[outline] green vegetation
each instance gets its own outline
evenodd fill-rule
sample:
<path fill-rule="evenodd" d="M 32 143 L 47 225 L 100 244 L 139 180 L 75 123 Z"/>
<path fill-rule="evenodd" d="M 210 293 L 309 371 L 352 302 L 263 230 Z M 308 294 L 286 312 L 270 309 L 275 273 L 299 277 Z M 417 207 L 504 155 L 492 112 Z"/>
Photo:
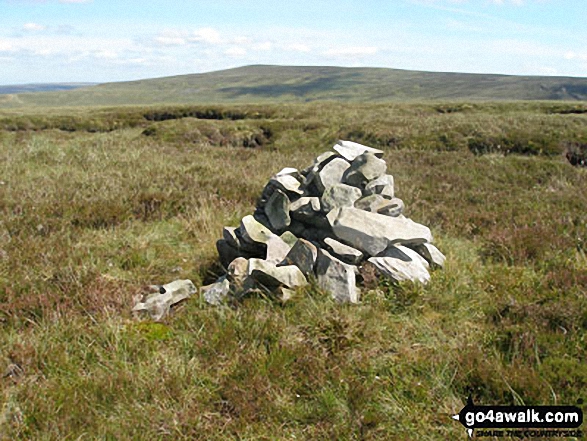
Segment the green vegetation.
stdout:
<path fill-rule="evenodd" d="M 500 75 L 426 72 L 379 68 L 301 67 L 287 66 L 247 66 L 239 68 L 207 73 L 128 82 L 111 83 L 64 92 L 0 95 L 0 107 L 52 106 L 125 105 L 132 104 L 139 105 L 169 103 L 240 103 L 305 102 L 321 100 L 367 102 L 396 102 L 420 100 L 482 101 L 491 100 L 587 100 L 587 79 L 566 77 L 512 76 Z"/>
<path fill-rule="evenodd" d="M 0 111 L 0 372 L 12 364 L 0 384 L 0 439 L 391 439 L 406 440 L 465 439 L 464 429 L 449 416 L 460 410 L 470 392 L 479 404 L 575 404 L 587 391 L 587 218 L 587 169 L 572 166 L 565 157 L 571 147 L 580 153 L 587 140 L 585 105 L 536 101 L 532 103 L 311 104 L 219 106 L 178 106 Z M 337 305 L 315 286 L 299 291 L 295 301 L 281 305 L 264 298 L 248 298 L 233 307 L 212 308 L 196 297 L 179 306 L 165 323 L 136 322 L 131 316 L 132 299 L 146 285 L 190 277 L 199 287 L 219 273 L 214 245 L 223 225 L 233 225 L 252 210 L 266 180 L 283 166 L 303 167 L 341 137 L 383 148 L 398 191 L 414 220 L 430 226 L 448 261 L 445 270 L 434 272 L 429 286 L 370 281 L 359 306 Z"/>

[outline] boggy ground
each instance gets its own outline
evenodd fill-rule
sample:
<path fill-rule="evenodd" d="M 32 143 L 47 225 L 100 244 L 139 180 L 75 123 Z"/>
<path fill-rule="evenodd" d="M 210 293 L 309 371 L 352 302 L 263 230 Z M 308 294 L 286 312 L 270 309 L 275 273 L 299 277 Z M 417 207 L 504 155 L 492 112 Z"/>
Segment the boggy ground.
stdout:
<path fill-rule="evenodd" d="M 469 393 L 480 404 L 573 404 L 587 396 L 587 223 L 587 170 L 571 166 L 564 157 L 565 144 L 582 145 L 587 139 L 587 115 L 574 103 L 359 105 L 321 103 L 302 106 L 176 107 L 61 110 L 42 114 L 5 112 L 0 116 L 0 371 L 7 370 L 0 382 L 0 439 L 465 439 L 465 431 L 449 417 L 461 409 Z M 253 209 L 258 195 L 271 174 L 286 166 L 303 167 L 340 137 L 382 148 L 409 217 L 430 227 L 447 259 L 446 269 L 435 272 L 428 287 L 370 282 L 359 306 L 337 305 L 314 286 L 298 292 L 298 298 L 283 306 L 264 298 L 250 298 L 233 307 L 212 308 L 196 297 L 179 306 L 165 323 L 135 322 L 131 317 L 132 298 L 146 285 L 190 277 L 198 286 L 219 272 L 214 245 L 223 225 L 234 225 Z"/>

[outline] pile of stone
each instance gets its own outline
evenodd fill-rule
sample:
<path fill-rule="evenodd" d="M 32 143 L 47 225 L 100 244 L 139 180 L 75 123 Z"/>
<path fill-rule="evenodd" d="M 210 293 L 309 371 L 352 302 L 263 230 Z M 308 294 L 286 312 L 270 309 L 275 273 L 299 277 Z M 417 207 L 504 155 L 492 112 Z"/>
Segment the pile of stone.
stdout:
<path fill-rule="evenodd" d="M 395 197 L 393 176 L 388 174 L 382 151 L 349 141 L 339 141 L 331 150 L 319 156 L 310 167 L 301 171 L 291 168 L 285 168 L 271 178 L 262 192 L 255 213 L 244 217 L 238 227 L 225 227 L 217 246 L 221 262 L 228 272 L 215 283 L 201 288 L 205 300 L 212 304 L 220 304 L 230 296 L 239 298 L 253 291 L 260 291 L 283 300 L 290 298 L 296 288 L 306 285 L 312 278 L 337 301 L 357 303 L 359 299 L 356 275 L 368 264 L 381 276 L 400 282 L 408 280 L 425 284 L 430 280 L 429 268 L 442 267 L 445 257 L 432 243 L 432 234 L 428 228 L 411 220 L 403 215 L 404 203 Z"/>

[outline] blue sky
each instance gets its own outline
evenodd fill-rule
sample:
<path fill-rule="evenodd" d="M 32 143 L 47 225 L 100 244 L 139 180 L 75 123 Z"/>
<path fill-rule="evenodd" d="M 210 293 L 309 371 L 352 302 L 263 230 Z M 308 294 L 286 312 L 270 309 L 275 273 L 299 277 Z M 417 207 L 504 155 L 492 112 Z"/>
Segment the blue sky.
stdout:
<path fill-rule="evenodd" d="M 587 76 L 587 0 L 368 0 L 301 0 L 282 2 L 265 0 L 163 1 L 143 0 L 0 0 L 0 84 L 18 84 L 36 82 L 107 82 L 204 72 L 252 64 L 364 66 L 437 71 L 539 75 Z"/>

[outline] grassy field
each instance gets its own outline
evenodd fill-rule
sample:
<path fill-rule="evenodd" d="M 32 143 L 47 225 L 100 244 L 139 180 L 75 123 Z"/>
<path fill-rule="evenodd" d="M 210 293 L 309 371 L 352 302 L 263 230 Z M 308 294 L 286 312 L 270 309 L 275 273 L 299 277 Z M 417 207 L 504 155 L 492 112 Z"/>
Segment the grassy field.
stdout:
<path fill-rule="evenodd" d="M 79 106 L 96 105 L 109 106 L 135 104 L 144 105 L 163 103 L 240 103 L 307 102 L 319 100 L 366 102 L 397 102 L 421 100 L 445 100 L 476 101 L 501 100 L 587 100 L 587 78 L 542 76 L 516 76 L 481 74 L 426 72 L 381 68 L 302 67 L 294 66 L 268 66 L 258 65 L 212 72 L 127 82 L 110 83 L 63 92 L 33 93 L 16 93 L 0 96 L 0 108 L 14 108 L 34 106 Z"/>
<path fill-rule="evenodd" d="M 0 111 L 0 373 L 0 439 L 206 439 L 272 440 L 276 439 L 407 440 L 466 439 L 465 430 L 449 417 L 460 410 L 470 393 L 478 404 L 574 404 L 587 397 L 587 169 L 570 166 L 563 153 L 570 147 L 587 149 L 587 108 L 585 104 L 538 102 L 534 103 L 307 104 L 303 105 L 177 106 Z M 303 167 L 341 137 L 382 148 L 409 217 L 432 228 L 438 247 L 447 255 L 446 269 L 434 272 L 429 286 L 372 284 L 365 289 L 359 306 L 337 305 L 315 286 L 299 291 L 295 300 L 282 305 L 263 298 L 248 298 L 234 307 L 213 308 L 196 297 L 179 306 L 164 323 L 138 322 L 130 314 L 133 298 L 146 285 L 190 277 L 198 287 L 220 273 L 214 245 L 223 225 L 236 225 L 241 217 L 252 212 L 258 195 L 271 174 L 286 166 Z"/>

